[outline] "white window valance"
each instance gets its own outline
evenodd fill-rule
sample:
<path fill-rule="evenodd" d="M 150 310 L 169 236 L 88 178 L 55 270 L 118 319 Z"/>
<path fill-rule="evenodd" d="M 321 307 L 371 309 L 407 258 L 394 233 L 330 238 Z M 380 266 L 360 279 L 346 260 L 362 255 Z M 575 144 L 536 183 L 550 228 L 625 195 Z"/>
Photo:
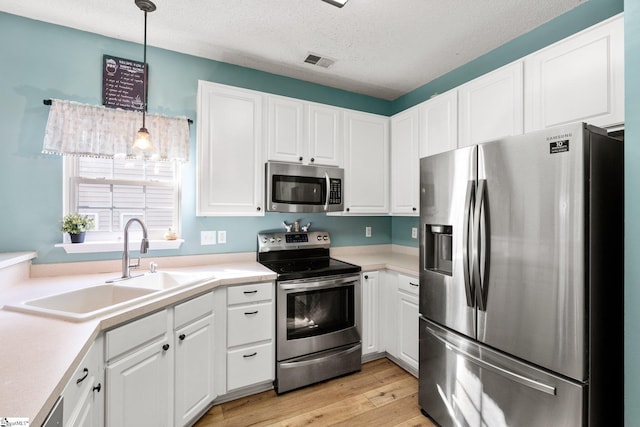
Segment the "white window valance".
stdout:
<path fill-rule="evenodd" d="M 98 106 L 82 104 L 77 102 L 53 99 L 51 105 L 47 124 L 42 152 L 52 154 L 109 158 L 139 158 L 141 153 L 132 147 L 137 131 L 142 125 L 142 113 Z M 151 135 L 154 151 L 146 154 L 150 159 L 168 161 L 176 160 L 183 162 L 188 161 L 190 136 L 188 117 L 172 117 L 156 114 L 146 114 L 146 127 Z"/>

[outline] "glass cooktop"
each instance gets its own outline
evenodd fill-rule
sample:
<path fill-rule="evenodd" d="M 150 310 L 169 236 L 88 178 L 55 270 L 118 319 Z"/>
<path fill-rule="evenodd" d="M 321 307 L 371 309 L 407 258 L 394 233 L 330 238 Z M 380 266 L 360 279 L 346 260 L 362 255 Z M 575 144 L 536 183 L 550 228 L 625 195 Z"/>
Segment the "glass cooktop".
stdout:
<path fill-rule="evenodd" d="M 361 267 L 331 258 L 325 258 L 298 259 L 292 260 L 268 261 L 261 261 L 262 264 L 278 274 L 278 280 L 280 281 L 300 279 L 324 276 L 357 273 L 361 272 Z"/>

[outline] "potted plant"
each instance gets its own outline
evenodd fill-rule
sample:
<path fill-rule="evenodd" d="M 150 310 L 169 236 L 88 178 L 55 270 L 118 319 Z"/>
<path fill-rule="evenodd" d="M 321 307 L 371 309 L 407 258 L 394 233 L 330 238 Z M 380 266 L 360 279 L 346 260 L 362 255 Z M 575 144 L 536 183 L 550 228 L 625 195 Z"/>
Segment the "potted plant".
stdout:
<path fill-rule="evenodd" d="M 86 231 L 94 228 L 94 219 L 86 215 L 82 215 L 78 213 L 65 215 L 62 222 L 61 232 L 69 233 L 72 243 L 83 243 Z"/>

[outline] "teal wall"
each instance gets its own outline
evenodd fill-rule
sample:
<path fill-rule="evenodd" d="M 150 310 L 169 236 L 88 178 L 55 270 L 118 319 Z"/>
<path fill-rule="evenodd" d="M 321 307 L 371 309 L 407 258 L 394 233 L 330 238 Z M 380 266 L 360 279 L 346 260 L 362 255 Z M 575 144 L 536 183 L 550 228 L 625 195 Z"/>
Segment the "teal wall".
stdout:
<path fill-rule="evenodd" d="M 636 0 L 625 0 L 625 426 L 640 426 L 640 365 L 636 362 L 640 361 L 640 290 L 640 230 L 640 193 L 638 187 L 640 180 L 640 169 L 636 166 L 640 164 L 640 3 Z"/>
<path fill-rule="evenodd" d="M 3 66 L 0 75 L 0 193 L 0 220 L 3 230 L 0 234 L 0 252 L 35 250 L 39 253 L 36 263 L 45 263 L 118 258 L 120 253 L 77 255 L 68 255 L 61 249 L 53 248 L 61 239 L 59 224 L 62 213 L 62 161 L 61 157 L 41 154 L 42 145 L 49 108 L 43 105 L 42 99 L 59 98 L 97 105 L 101 105 L 102 54 L 134 59 L 141 58 L 142 49 L 139 44 L 125 42 L 67 28 L 0 13 L 0 56 Z M 206 80 L 353 109 L 390 116 L 391 102 L 228 64 L 150 47 L 147 52 L 150 68 L 149 111 L 171 115 L 185 115 L 196 121 L 197 80 Z M 282 219 L 288 222 L 299 219 L 330 231 L 335 246 L 385 244 L 391 243 L 391 217 L 328 217 L 324 215 L 297 215 L 268 214 L 264 217 L 222 218 L 195 217 L 195 193 L 196 123 L 191 128 L 191 160 L 183 169 L 182 234 L 186 241 L 181 250 L 156 252 L 153 256 L 183 255 L 209 253 L 254 251 L 256 247 L 256 233 L 261 230 L 280 228 Z M 200 230 L 226 230 L 228 243 L 224 245 L 200 246 Z M 364 230 L 367 225 L 373 228 L 372 238 L 366 238 Z"/>
<path fill-rule="evenodd" d="M 418 248 L 418 240 L 411 237 L 412 228 L 419 228 L 419 217 L 412 217 L 396 216 L 391 218 L 392 236 L 392 243 L 405 246 L 414 247 Z"/>

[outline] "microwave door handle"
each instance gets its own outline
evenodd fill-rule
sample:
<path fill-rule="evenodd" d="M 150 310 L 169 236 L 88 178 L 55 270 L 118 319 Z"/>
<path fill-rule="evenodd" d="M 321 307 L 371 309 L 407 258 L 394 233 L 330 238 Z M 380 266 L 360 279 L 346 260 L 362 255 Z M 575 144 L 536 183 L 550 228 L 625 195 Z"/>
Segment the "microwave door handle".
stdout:
<path fill-rule="evenodd" d="M 325 176 L 326 194 L 324 208 L 324 212 L 328 211 L 329 206 L 330 194 L 330 178 L 328 172 L 324 171 Z"/>

